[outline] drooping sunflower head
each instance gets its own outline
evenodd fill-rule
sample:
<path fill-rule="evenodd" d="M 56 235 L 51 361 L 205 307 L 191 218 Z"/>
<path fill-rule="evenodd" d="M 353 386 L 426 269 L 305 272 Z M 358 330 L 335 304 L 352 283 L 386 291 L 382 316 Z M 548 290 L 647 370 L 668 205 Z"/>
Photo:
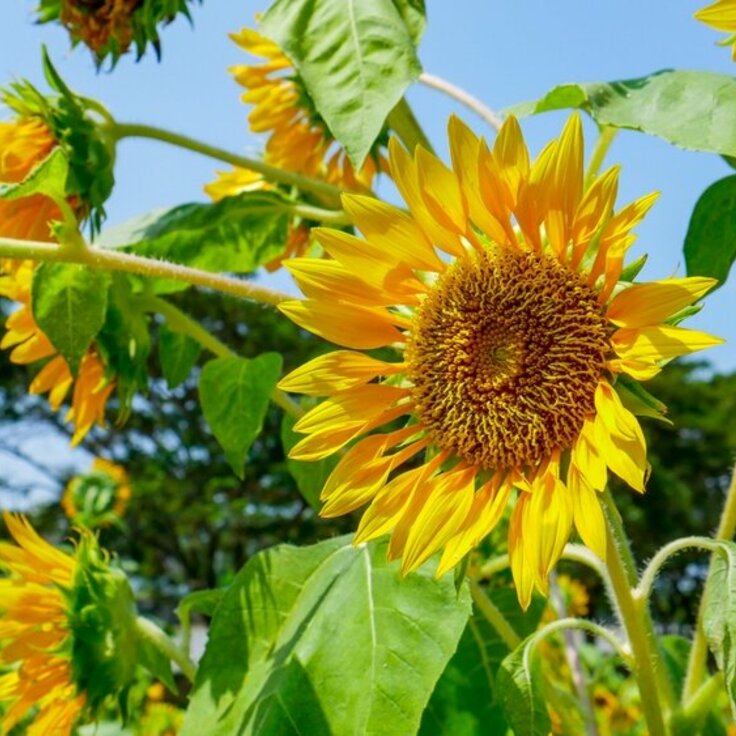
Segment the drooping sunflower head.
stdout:
<path fill-rule="evenodd" d="M 387 170 L 387 162 L 384 155 L 386 136 L 380 137 L 360 170 L 356 170 L 344 150 L 335 140 L 310 98 L 299 75 L 289 59 L 277 45 L 264 37 L 255 29 L 245 28 L 231 37 L 246 52 L 264 60 L 260 63 L 234 66 L 231 70 L 237 82 L 247 89 L 241 99 L 253 106 L 248 118 L 251 131 L 268 134 L 264 158 L 272 165 L 319 179 L 351 191 L 365 191 L 370 189 L 377 173 Z M 243 185 L 252 186 L 252 177 L 242 174 L 220 173 L 220 181 L 228 184 L 228 194 L 244 191 Z M 223 190 L 216 182 L 210 189 Z"/>
<path fill-rule="evenodd" d="M 90 472 L 73 478 L 67 485 L 61 500 L 62 508 L 69 519 L 91 529 L 108 526 L 119 522 L 125 512 L 131 496 L 131 488 L 127 474 L 123 468 L 102 458 L 95 458 Z"/>
<path fill-rule="evenodd" d="M 95 709 L 106 696 L 116 694 L 130 684 L 135 663 L 130 645 L 134 638 L 135 614 L 131 589 L 121 572 L 111 569 L 91 534 L 84 533 L 73 555 L 60 551 L 42 539 L 23 517 L 5 513 L 4 521 L 16 544 L 0 541 L 0 568 L 8 574 L 0 579 L 0 663 L 14 669 L 0 677 L 0 701 L 6 706 L 0 731 L 7 734 L 22 720 L 31 720 L 25 732 L 31 736 L 68 736 L 84 712 Z"/>
<path fill-rule="evenodd" d="M 724 31 L 731 35 L 719 42 L 719 45 L 728 46 L 732 46 L 732 58 L 736 62 L 736 2 L 733 0 L 715 0 L 717 1 L 697 11 L 693 16 L 698 20 L 717 30 Z"/>
<path fill-rule="evenodd" d="M 646 447 L 638 421 L 627 405 L 635 381 L 653 377 L 667 360 L 718 343 L 719 339 L 667 323 L 715 283 L 705 278 L 682 278 L 635 285 L 621 282 L 625 254 L 634 241 L 632 231 L 656 198 L 650 195 L 614 211 L 619 169 L 611 168 L 584 188 L 582 126 L 575 114 L 560 135 L 532 162 L 515 119 L 506 121 L 491 149 L 455 117 L 450 122 L 451 169 L 420 147 L 413 156 L 391 140 L 391 170 L 410 213 L 359 194 L 345 196 L 343 205 L 364 237 L 321 228 L 314 234 L 334 260 L 294 259 L 285 263 L 308 298 L 279 307 L 297 324 L 350 350 L 334 351 L 297 369 L 280 384 L 287 391 L 329 397 L 294 425 L 307 436 L 291 450 L 294 458 L 317 460 L 350 445 L 323 489 L 323 515 L 337 515 L 368 505 L 356 537 L 357 543 L 391 532 L 390 556 L 401 557 L 405 573 L 444 547 L 438 574 L 450 569 L 497 524 L 510 498 L 514 498 L 509 530 L 509 549 L 520 602 L 528 606 L 534 587 L 545 593 L 547 579 L 575 525 L 583 540 L 599 555 L 605 556 L 605 526 L 596 493 L 604 488 L 609 469 L 641 493 L 647 476 Z M 361 352 L 383 348 L 383 361 Z"/>

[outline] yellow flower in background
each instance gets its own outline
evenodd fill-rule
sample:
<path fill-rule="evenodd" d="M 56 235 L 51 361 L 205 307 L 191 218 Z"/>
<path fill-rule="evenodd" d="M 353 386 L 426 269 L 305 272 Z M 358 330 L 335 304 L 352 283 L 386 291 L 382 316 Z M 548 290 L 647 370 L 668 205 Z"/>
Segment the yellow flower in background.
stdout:
<path fill-rule="evenodd" d="M 31 261 L 0 259 L 0 295 L 20 304 L 20 308 L 6 320 L 6 333 L 0 342 L 0 349 L 12 348 L 11 362 L 24 365 L 44 360 L 48 361 L 32 382 L 29 391 L 33 394 L 48 393 L 50 406 L 57 411 L 71 391 L 72 395 L 71 408 L 66 418 L 74 423 L 73 445 L 78 444 L 95 424 L 103 424 L 106 403 L 115 385 L 106 377 L 104 365 L 95 349 L 91 348 L 82 361 L 76 383 L 66 363 L 34 321 L 31 309 L 31 283 L 34 265 Z M 19 117 L 13 121 L 0 123 L 0 183 L 19 183 L 58 145 L 45 124 L 39 117 Z M 53 241 L 49 221 L 62 219 L 57 205 L 50 199 L 39 194 L 15 200 L 0 201 L 0 235 L 17 239 Z"/>
<path fill-rule="evenodd" d="M 351 444 L 324 486 L 322 516 L 335 517 L 367 505 L 354 542 L 361 543 L 391 532 L 389 556 L 402 559 L 402 572 L 410 572 L 443 547 L 438 575 L 448 571 L 496 525 L 515 496 L 509 531 L 509 552 L 520 603 L 528 607 L 534 587 L 546 593 L 549 575 L 575 525 L 585 544 L 604 558 L 607 536 L 597 493 L 605 487 L 609 470 L 643 493 L 648 472 L 644 439 L 637 418 L 624 404 L 614 383 L 621 373 L 640 380 L 655 376 L 662 362 L 721 342 L 717 337 L 667 324 L 668 319 L 703 296 L 715 282 L 705 278 L 682 278 L 635 285 L 619 284 L 626 252 L 635 240 L 631 231 L 657 198 L 649 194 L 614 213 L 619 168 L 609 169 L 584 190 L 582 127 L 576 115 L 532 163 L 515 118 L 506 121 L 491 150 L 455 117 L 449 127 L 452 169 L 418 146 L 414 158 L 392 139 L 390 146 L 391 172 L 411 214 L 373 198 L 346 194 L 342 203 L 364 238 L 321 227 L 312 232 L 334 260 L 294 259 L 285 263 L 308 299 L 284 303 L 279 308 L 300 326 L 348 349 L 324 354 L 293 372 L 279 384 L 285 391 L 328 397 L 296 422 L 295 430 L 306 435 L 289 454 L 297 460 L 319 460 Z M 398 361 L 379 359 L 363 351 L 395 349 Z M 382 427 L 389 431 L 363 436 Z"/>
<path fill-rule="evenodd" d="M 253 106 L 248 118 L 252 132 L 269 134 L 264 156 L 265 161 L 275 166 L 318 179 L 352 191 L 369 191 L 377 174 L 389 168 L 379 143 L 360 169 L 356 171 L 343 148 L 337 143 L 313 105 L 290 61 L 278 46 L 253 29 L 246 28 L 230 37 L 246 52 L 263 59 L 262 63 L 235 66 L 232 70 L 236 81 L 246 89 L 241 99 Z M 219 172 L 219 180 L 205 188 L 215 198 L 251 190 L 263 185 L 263 179 L 257 174 L 238 169 L 227 173 Z"/>
<path fill-rule="evenodd" d="M 122 518 L 127 508 L 132 492 L 128 476 L 121 466 L 101 458 L 96 458 L 93 462 L 91 470 L 86 474 L 75 477 L 68 483 L 60 502 L 68 519 L 81 523 L 88 528 L 95 528 L 107 526 Z"/>
<path fill-rule="evenodd" d="M 695 18 L 712 27 L 718 30 L 727 32 L 732 35 L 721 41 L 720 45 L 732 45 L 732 57 L 736 62 L 736 0 L 716 0 L 718 1 L 701 9 L 694 14 Z"/>
<path fill-rule="evenodd" d="M 0 725 L 0 733 L 7 734 L 36 707 L 36 716 L 25 732 L 29 736 L 65 736 L 71 733 L 85 705 L 85 695 L 78 693 L 73 680 L 71 660 L 68 603 L 62 591 L 71 587 L 77 568 L 75 559 L 54 548 L 37 535 L 24 518 L 5 513 L 4 520 L 18 546 L 0 541 L 0 567 L 8 570 L 11 576 L 0 579 L 0 663 L 18 668 L 0 677 L 0 701 L 8 706 Z"/>

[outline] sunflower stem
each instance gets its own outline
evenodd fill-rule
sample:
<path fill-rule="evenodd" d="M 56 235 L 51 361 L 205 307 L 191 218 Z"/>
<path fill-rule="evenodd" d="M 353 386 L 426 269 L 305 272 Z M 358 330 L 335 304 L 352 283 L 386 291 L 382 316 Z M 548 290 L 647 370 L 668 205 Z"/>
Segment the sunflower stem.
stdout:
<path fill-rule="evenodd" d="M 618 129 L 610 126 L 601 126 L 598 138 L 595 144 L 584 180 L 584 189 L 587 190 L 592 185 L 602 166 L 608 152 L 618 132 Z"/>
<path fill-rule="evenodd" d="M 419 78 L 419 82 L 428 87 L 436 90 L 444 94 L 465 106 L 477 115 L 496 131 L 500 130 L 503 122 L 500 117 L 480 100 L 463 89 L 438 76 L 426 73 L 422 73 Z"/>
<path fill-rule="evenodd" d="M 694 697 L 705 677 L 708 652 L 708 647 L 703 626 L 703 621 L 705 609 L 703 595 L 700 602 L 696 624 L 695 634 L 690 652 L 683 691 L 683 701 L 685 702 Z M 736 530 L 736 465 L 733 470 L 730 484 L 715 539 L 728 541 L 732 539 Z M 713 567 L 711 562 L 708 577 L 705 584 L 706 586 L 711 577 Z"/>
<path fill-rule="evenodd" d="M 678 733 L 699 733 L 702 729 L 704 720 L 717 703 L 719 697 L 724 691 L 724 680 L 722 672 L 717 672 L 702 684 L 692 697 L 673 715 L 673 725 L 676 725 Z"/>
<path fill-rule="evenodd" d="M 140 124 L 116 123 L 108 128 L 110 136 L 116 141 L 126 138 L 145 138 L 159 141 L 188 150 L 246 169 L 262 174 L 264 178 L 270 181 L 296 187 L 303 191 L 314 194 L 339 208 L 341 204 L 340 198 L 341 190 L 333 185 L 304 176 L 300 174 L 273 166 L 262 161 L 238 155 L 187 136 L 153 126 Z"/>
<path fill-rule="evenodd" d="M 409 152 L 413 154 L 418 144 L 430 152 L 434 152 L 433 147 L 420 125 L 406 99 L 402 98 L 393 109 L 390 113 L 387 119 L 388 126 L 393 130 Z"/>
<path fill-rule="evenodd" d="M 274 306 L 294 298 L 290 295 L 261 286 L 245 279 L 235 278 L 177 264 L 139 256 L 110 249 L 83 247 L 67 248 L 53 243 L 0 238 L 0 258 L 23 259 L 52 262 L 83 264 L 97 270 L 126 272 L 153 278 L 169 279 L 215 290 L 224 293 Z"/>
<path fill-rule="evenodd" d="M 512 627 L 502 613 L 486 594 L 476 580 L 469 578 L 469 585 L 472 598 L 476 608 L 496 631 L 507 646 L 512 651 L 516 649 L 522 642 L 521 638 Z"/>
<path fill-rule="evenodd" d="M 188 336 L 197 342 L 205 349 L 220 358 L 229 358 L 237 355 L 233 350 L 199 323 L 177 307 L 169 302 L 157 296 L 148 296 L 142 299 L 142 306 L 149 311 L 158 313 L 164 317 L 172 329 Z M 300 418 L 304 413 L 303 409 L 286 394 L 279 389 L 275 389 L 271 396 L 271 400 L 289 414 L 296 418 Z"/>
<path fill-rule="evenodd" d="M 607 523 L 607 562 L 615 604 L 628 638 L 633 657 L 633 671 L 639 686 L 642 708 L 651 736 L 669 736 L 669 731 L 664 711 L 672 701 L 671 689 L 657 647 L 647 601 L 634 595 L 637 582 L 636 564 L 625 533 L 620 515 L 609 492 L 605 491 L 601 496 Z"/>
<path fill-rule="evenodd" d="M 193 683 L 196 675 L 196 666 L 186 653 L 179 648 L 166 634 L 166 633 L 155 624 L 149 620 L 142 617 L 137 617 L 136 622 L 136 629 L 140 637 L 155 647 L 164 656 L 170 661 L 176 663 L 189 682 Z"/>

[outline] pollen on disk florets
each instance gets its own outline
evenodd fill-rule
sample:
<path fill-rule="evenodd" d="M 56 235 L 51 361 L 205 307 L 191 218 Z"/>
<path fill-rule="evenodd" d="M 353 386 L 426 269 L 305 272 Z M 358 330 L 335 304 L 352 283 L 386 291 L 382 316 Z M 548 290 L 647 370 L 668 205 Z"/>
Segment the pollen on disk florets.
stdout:
<path fill-rule="evenodd" d="M 457 262 L 444 273 L 416 312 L 407 346 L 408 366 L 418 413 L 437 444 L 459 456 L 469 464 L 491 469 L 534 466 L 556 451 L 571 447 L 588 415 L 594 410 L 594 397 L 609 348 L 607 324 L 595 293 L 578 274 L 566 268 L 549 255 L 491 248 Z"/>

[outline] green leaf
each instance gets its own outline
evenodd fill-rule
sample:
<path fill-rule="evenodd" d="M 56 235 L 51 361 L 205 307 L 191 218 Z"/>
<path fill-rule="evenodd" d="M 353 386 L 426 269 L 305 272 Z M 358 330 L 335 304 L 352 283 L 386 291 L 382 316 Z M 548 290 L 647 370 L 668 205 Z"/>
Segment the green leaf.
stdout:
<path fill-rule="evenodd" d="M 455 650 L 471 608 L 467 588 L 457 595 L 450 576 L 434 580 L 435 562 L 402 579 L 396 563 L 386 563 L 386 543 L 352 546 L 349 537 L 341 537 L 308 547 L 277 546 L 256 554 L 238 575 L 217 610 L 211 626 L 208 647 L 201 663 L 181 736 L 229 736 L 233 734 L 265 736 L 308 734 L 340 734 L 383 735 L 415 733 L 435 682 Z"/>
<path fill-rule="evenodd" d="M 201 354 L 201 345 L 187 335 L 172 330 L 163 324 L 159 330 L 159 356 L 161 368 L 169 389 L 174 389 L 186 380 Z"/>
<path fill-rule="evenodd" d="M 396 4 L 391 0 L 276 0 L 262 20 L 262 31 L 285 51 L 294 63 L 307 92 L 331 133 L 343 145 L 354 164 L 360 167 L 382 130 L 387 116 L 402 97 L 408 86 L 418 78 L 422 68 L 416 55 L 412 33 L 418 33 L 417 2 Z M 411 34 L 406 22 L 413 28 Z"/>
<path fill-rule="evenodd" d="M 284 210 L 288 200 L 274 192 L 248 192 L 210 204 L 185 204 L 166 210 L 154 211 L 103 232 L 97 240 L 96 246 L 106 248 L 123 248 L 141 256 L 166 260 L 176 263 L 213 272 L 251 273 L 283 252 L 287 237 L 288 215 Z M 156 293 L 171 293 L 189 288 L 185 283 L 157 279 L 155 286 Z"/>
<path fill-rule="evenodd" d="M 547 736 L 551 726 L 544 695 L 544 686 L 540 657 L 535 646 L 537 635 L 532 634 L 504 659 L 499 670 L 496 683 L 501 704 L 514 733 L 520 736 Z"/>
<path fill-rule="evenodd" d="M 704 606 L 703 629 L 711 651 L 715 657 L 719 670 L 723 671 L 726 688 L 734 715 L 736 718 L 736 545 L 732 542 L 720 542 L 718 551 L 713 555 L 710 573 L 705 587 L 703 604 Z"/>
<path fill-rule="evenodd" d="M 284 452 L 287 457 L 287 466 L 296 483 L 299 490 L 304 498 L 316 512 L 320 511 L 322 504 L 320 500 L 320 494 L 328 477 L 339 461 L 339 457 L 334 455 L 315 462 L 298 461 L 288 458 L 288 453 L 304 435 L 294 432 L 292 428 L 295 422 L 293 418 L 285 414 L 281 426 L 281 436 Z"/>
<path fill-rule="evenodd" d="M 225 589 L 206 589 L 192 592 L 181 599 L 176 609 L 177 616 L 181 619 L 187 618 L 193 613 L 199 613 L 212 618 L 216 609 L 223 599 L 225 595 Z"/>
<path fill-rule="evenodd" d="M 394 4 L 401 15 L 406 26 L 412 38 L 414 45 L 417 46 L 423 35 L 426 27 L 426 9 L 424 0 L 393 0 Z"/>
<path fill-rule="evenodd" d="M 282 360 L 280 354 L 266 353 L 252 360 L 236 357 L 220 358 L 207 363 L 201 373 L 199 384 L 200 399 L 204 415 L 216 438 L 224 450 L 229 463 L 238 477 L 243 478 L 246 456 L 253 442 L 260 433 L 272 393 L 280 376 Z"/>
<path fill-rule="evenodd" d="M 554 88 L 540 100 L 508 108 L 504 113 L 522 116 L 566 108 L 582 108 L 600 124 L 636 130 L 662 138 L 682 148 L 736 156 L 736 136 L 732 135 L 736 127 L 736 79 L 730 76 L 698 71 L 663 70 L 642 78 L 618 81 L 562 85 Z"/>
<path fill-rule="evenodd" d="M 107 306 L 110 277 L 107 273 L 93 270 L 86 266 L 54 263 L 42 263 L 34 273 L 32 284 L 32 308 L 35 321 L 68 364 L 72 373 L 77 374 L 80 361 L 104 324 Z"/>
<path fill-rule="evenodd" d="M 710 276 L 719 280 L 721 284 L 726 281 L 733 262 L 736 257 L 736 175 L 732 175 L 716 182 L 707 188 L 696 204 L 690 220 L 684 246 L 684 251 L 688 275 Z"/>
<path fill-rule="evenodd" d="M 57 147 L 42 161 L 34 168 L 22 182 L 11 184 L 0 184 L 0 199 L 12 200 L 31 196 L 35 194 L 42 194 L 56 200 L 64 200 L 66 196 L 66 182 L 69 170 L 68 158 L 60 147 Z"/>
<path fill-rule="evenodd" d="M 178 694 L 178 690 L 172 669 L 170 660 L 153 644 L 145 639 L 141 638 L 138 642 L 139 654 L 139 663 L 152 675 L 163 683 L 169 690 L 172 694 Z"/>

